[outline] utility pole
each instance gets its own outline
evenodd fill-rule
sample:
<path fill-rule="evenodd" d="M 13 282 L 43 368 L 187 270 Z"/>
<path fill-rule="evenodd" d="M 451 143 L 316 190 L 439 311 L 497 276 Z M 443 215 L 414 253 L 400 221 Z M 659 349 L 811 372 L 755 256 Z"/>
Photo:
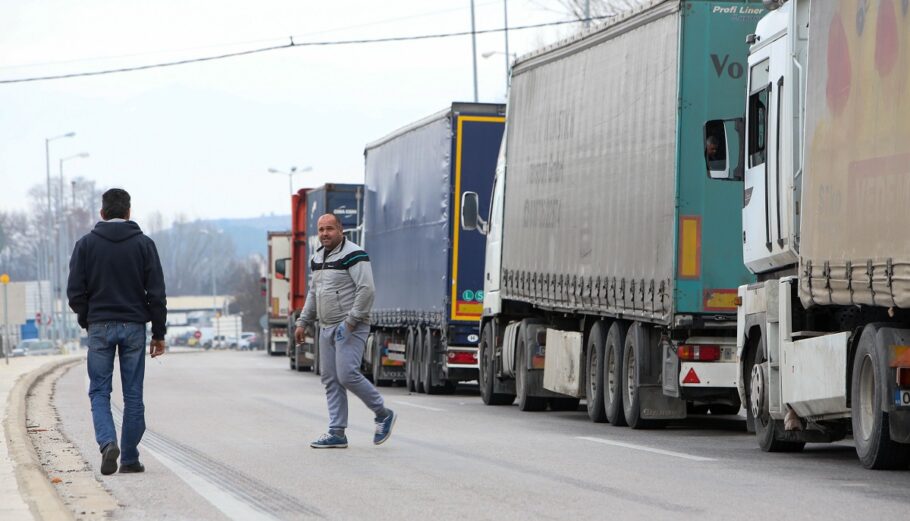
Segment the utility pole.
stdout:
<path fill-rule="evenodd" d="M 470 4 L 471 8 L 471 24 L 472 46 L 473 77 L 473 81 L 474 103 L 478 102 L 478 89 L 477 64 L 476 41 L 475 11 L 475 5 L 474 0 L 471 0 Z"/>
<path fill-rule="evenodd" d="M 508 89 L 510 81 L 510 71 L 511 69 L 509 48 L 508 25 L 508 13 L 507 0 L 503 0 L 504 14 L 504 45 L 505 55 L 506 79 L 506 94 L 508 97 Z"/>
<path fill-rule="evenodd" d="M 3 350 L 3 354 L 7 365 L 9 365 L 9 350 L 10 352 L 9 341 L 8 306 L 8 284 L 10 280 L 9 275 L 4 272 L 0 277 L 0 283 L 3 287 L 3 305 L 4 327 Z"/>

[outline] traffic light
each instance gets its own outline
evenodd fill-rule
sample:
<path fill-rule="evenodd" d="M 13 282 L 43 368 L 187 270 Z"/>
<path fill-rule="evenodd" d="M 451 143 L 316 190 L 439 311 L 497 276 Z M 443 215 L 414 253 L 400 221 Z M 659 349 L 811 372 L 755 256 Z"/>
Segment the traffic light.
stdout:
<path fill-rule="evenodd" d="M 267 278 L 265 277 L 261 277 L 260 280 L 260 284 L 261 296 L 265 297 L 266 295 L 267 297 Z"/>

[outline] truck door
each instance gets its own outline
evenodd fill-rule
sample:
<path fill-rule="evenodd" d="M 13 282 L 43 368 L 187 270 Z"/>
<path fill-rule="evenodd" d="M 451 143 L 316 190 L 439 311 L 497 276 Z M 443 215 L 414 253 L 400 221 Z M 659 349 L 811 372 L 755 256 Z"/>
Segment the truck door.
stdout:
<path fill-rule="evenodd" d="M 504 176 L 504 162 L 501 155 L 497 164 L 489 216 L 489 228 L 486 239 L 484 271 L 484 314 L 499 312 L 501 307 L 499 298 L 501 262 L 502 255 Z"/>
<path fill-rule="evenodd" d="M 793 154 L 785 154 L 784 142 L 790 135 L 792 125 L 783 124 L 792 110 L 785 92 L 786 82 L 785 73 L 789 68 L 787 57 L 787 37 L 783 36 L 750 56 L 749 83 L 746 124 L 746 148 L 743 211 L 743 224 L 744 262 L 754 273 L 762 273 L 795 263 L 798 258 L 793 254 L 790 233 L 790 202 L 792 198 L 792 161 L 787 160 Z"/>

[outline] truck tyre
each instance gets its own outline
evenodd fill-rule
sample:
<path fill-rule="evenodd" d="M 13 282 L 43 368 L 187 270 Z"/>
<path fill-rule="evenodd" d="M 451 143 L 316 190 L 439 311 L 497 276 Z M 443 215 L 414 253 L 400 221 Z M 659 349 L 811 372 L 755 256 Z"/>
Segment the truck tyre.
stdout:
<path fill-rule="evenodd" d="M 517 344 L 515 365 L 516 381 L 516 388 L 519 410 L 528 412 L 545 410 L 547 406 L 547 400 L 543 398 L 530 396 L 529 382 L 530 376 L 530 371 L 527 366 L 527 358 L 526 354 L 527 350 L 523 331 L 519 331 Z"/>
<path fill-rule="evenodd" d="M 778 440 L 775 435 L 775 430 L 781 427 L 774 424 L 782 422 L 771 419 L 769 411 L 768 402 L 767 372 L 762 365 L 766 360 L 762 338 L 749 337 L 749 343 L 751 347 L 747 355 L 751 357 L 751 362 L 746 366 L 744 383 L 747 395 L 747 407 L 752 415 L 755 431 L 760 448 L 766 452 L 800 452 L 804 447 L 806 443 Z"/>
<path fill-rule="evenodd" d="M 406 362 L 405 372 L 406 374 L 406 387 L 409 392 L 417 392 L 417 373 L 416 369 L 417 365 L 416 354 L 414 346 L 414 334 L 413 330 L 409 328 L 407 333 L 406 344 L 406 356 L 405 354 Z"/>
<path fill-rule="evenodd" d="M 513 403 L 515 399 L 515 395 L 495 393 L 495 376 L 494 343 L 495 341 L 492 323 L 488 322 L 483 329 L 479 346 L 479 384 L 481 396 L 483 403 L 488 406 L 499 405 L 509 405 Z"/>
<path fill-rule="evenodd" d="M 425 369 L 423 365 L 424 363 L 423 334 L 419 327 L 414 330 L 414 349 L 416 360 L 414 371 L 416 378 L 416 389 L 418 393 L 426 393 L 426 377 L 424 373 Z"/>
<path fill-rule="evenodd" d="M 622 395 L 620 382 L 622 381 L 622 357 L 624 349 L 626 327 L 621 321 L 615 321 L 609 328 L 604 345 L 604 378 L 602 388 L 606 420 L 613 426 L 625 426 L 626 422 L 622 402 Z"/>
<path fill-rule="evenodd" d="M 860 341 L 854 359 L 851 382 L 852 400 L 852 425 L 856 451 L 861 463 L 868 469 L 906 469 L 910 460 L 910 446 L 892 441 L 890 435 L 889 414 L 882 410 L 882 385 L 885 373 L 884 367 L 885 361 L 881 360 L 873 342 Z"/>
<path fill-rule="evenodd" d="M 663 424 L 658 421 L 642 419 L 639 386 L 641 365 L 639 359 L 642 347 L 636 345 L 635 335 L 626 335 L 623 349 L 622 377 L 621 382 L 623 411 L 626 422 L 633 429 L 642 429 L 658 427 Z"/>
<path fill-rule="evenodd" d="M 433 363 L 436 355 L 435 342 L 431 329 L 427 328 L 423 333 L 423 357 L 422 370 L 425 393 L 431 395 L 441 394 L 445 391 L 447 387 L 434 385 L 434 376 Z"/>
<path fill-rule="evenodd" d="M 586 348 L 586 397 L 587 413 L 592 422 L 602 423 L 607 421 L 606 413 L 604 405 L 604 394 L 601 388 L 604 381 L 604 345 L 605 339 L 604 324 L 601 320 L 594 324 L 589 333 Z"/>
<path fill-rule="evenodd" d="M 296 361 L 297 360 L 296 353 L 297 349 L 296 345 L 288 350 L 289 368 L 292 370 L 298 370 Z"/>

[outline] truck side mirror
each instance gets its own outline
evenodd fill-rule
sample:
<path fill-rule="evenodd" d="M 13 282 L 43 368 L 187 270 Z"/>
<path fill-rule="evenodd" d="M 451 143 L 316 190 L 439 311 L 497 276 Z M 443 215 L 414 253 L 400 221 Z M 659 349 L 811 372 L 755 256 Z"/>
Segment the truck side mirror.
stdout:
<path fill-rule="evenodd" d="M 485 234 L 486 230 L 486 224 L 479 214 L 479 200 L 477 192 L 467 191 L 462 194 L 461 209 L 461 228 L 466 231 L 472 231 L 476 230 Z"/>
<path fill-rule="evenodd" d="M 743 142 L 742 135 L 744 126 L 742 118 L 712 120 L 705 123 L 703 143 L 707 174 L 710 179 L 737 181 L 742 181 L 744 171 L 742 158 L 743 154 Z"/>
<path fill-rule="evenodd" d="M 289 277 L 287 273 L 287 262 L 291 259 L 285 258 L 275 260 L 275 271 L 277 279 L 285 280 L 289 280 Z"/>

